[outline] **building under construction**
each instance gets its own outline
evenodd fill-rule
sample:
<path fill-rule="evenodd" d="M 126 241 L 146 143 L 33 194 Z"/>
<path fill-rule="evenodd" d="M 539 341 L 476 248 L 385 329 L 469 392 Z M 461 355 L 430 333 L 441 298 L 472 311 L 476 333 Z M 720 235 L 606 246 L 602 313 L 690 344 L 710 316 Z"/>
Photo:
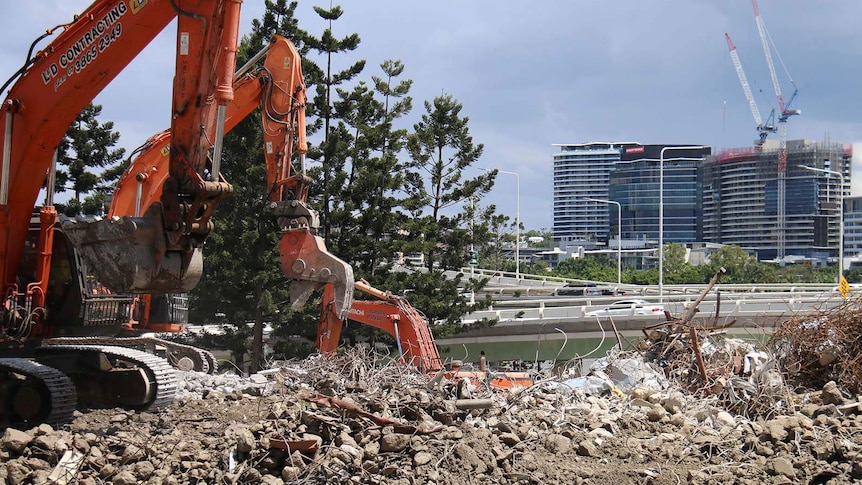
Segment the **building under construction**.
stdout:
<path fill-rule="evenodd" d="M 779 220 L 779 144 L 768 141 L 759 147 L 723 150 L 712 156 L 702 166 L 699 184 L 703 189 L 699 241 L 736 245 L 755 250 L 761 260 L 781 258 L 779 246 L 783 241 L 785 254 L 813 257 L 837 256 L 839 236 L 841 196 L 849 196 L 852 147 L 848 145 L 800 140 L 787 141 L 783 230 Z M 811 167 L 820 171 L 810 170 L 802 166 Z"/>

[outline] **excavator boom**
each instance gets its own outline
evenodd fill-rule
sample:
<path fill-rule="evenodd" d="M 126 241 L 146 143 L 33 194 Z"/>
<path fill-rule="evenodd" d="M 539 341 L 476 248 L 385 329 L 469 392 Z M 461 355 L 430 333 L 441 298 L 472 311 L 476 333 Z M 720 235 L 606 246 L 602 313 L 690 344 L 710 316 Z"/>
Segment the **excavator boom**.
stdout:
<path fill-rule="evenodd" d="M 197 283 L 202 273 L 202 247 L 212 228 L 211 217 L 220 199 L 232 193 L 232 187 L 221 179 L 218 168 L 226 107 L 233 98 L 233 78 L 241 0 L 187 0 L 179 2 L 178 13 L 176 70 L 173 86 L 172 137 L 169 158 L 168 178 L 165 182 L 160 201 L 153 202 L 143 213 L 143 217 L 126 217 L 83 223 L 64 223 L 65 231 L 101 282 L 116 293 L 164 293 L 190 291 Z"/>
<path fill-rule="evenodd" d="M 95 2 L 71 23 L 58 27 L 62 30 L 49 46 L 25 61 L 0 108 L 0 142 L 2 157 L 0 164 L 0 272 L 4 289 L 14 288 L 29 226 L 31 213 L 60 141 L 72 122 L 88 103 L 155 37 L 159 34 L 176 15 L 170 0 L 151 0 L 147 2 L 130 2 L 126 0 L 100 0 Z"/>
<path fill-rule="evenodd" d="M 307 149 L 305 119 L 306 96 L 299 53 L 290 41 L 280 36 L 272 36 L 269 45 L 255 57 L 265 56 L 263 68 L 246 72 L 245 68 L 234 75 L 234 97 L 226 109 L 224 129 L 228 132 L 257 107 L 261 107 L 267 176 L 271 206 L 282 228 L 282 239 L 279 246 L 282 257 L 282 269 L 295 280 L 291 283 L 291 299 L 294 307 L 301 305 L 313 291 L 331 282 L 336 295 L 335 305 L 341 315 L 345 315 L 353 299 L 353 272 L 349 265 L 327 251 L 324 242 L 316 233 L 319 224 L 317 213 L 306 205 L 310 181 L 302 167 Z M 167 169 L 172 139 L 169 129 L 150 138 L 120 180 L 113 196 L 109 216 L 139 215 L 149 202 L 160 198 L 163 185 L 169 177 Z"/>
<path fill-rule="evenodd" d="M 399 358 L 403 361 L 414 365 L 425 372 L 436 372 L 443 369 L 442 362 L 427 320 L 404 298 L 372 287 L 366 281 L 362 280 L 355 283 L 355 288 L 361 292 L 377 298 L 377 300 L 354 300 L 349 310 L 347 319 L 377 328 L 394 337 L 398 346 Z M 316 346 L 320 352 L 325 354 L 334 352 L 338 346 L 344 319 L 333 311 L 333 307 L 335 295 L 330 284 L 324 288 L 324 296 L 318 329 Z"/>

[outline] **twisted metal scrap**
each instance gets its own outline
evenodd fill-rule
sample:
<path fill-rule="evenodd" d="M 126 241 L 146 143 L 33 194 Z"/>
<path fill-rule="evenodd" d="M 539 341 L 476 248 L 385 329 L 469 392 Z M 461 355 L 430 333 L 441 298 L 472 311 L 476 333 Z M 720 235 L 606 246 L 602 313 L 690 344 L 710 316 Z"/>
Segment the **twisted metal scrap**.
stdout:
<path fill-rule="evenodd" d="M 834 381 L 842 391 L 854 396 L 862 391 L 862 298 L 849 299 L 838 307 L 823 310 L 816 314 L 798 315 L 778 324 L 770 344 L 782 352 L 781 365 L 783 373 L 805 387 L 819 389 L 829 381 Z"/>

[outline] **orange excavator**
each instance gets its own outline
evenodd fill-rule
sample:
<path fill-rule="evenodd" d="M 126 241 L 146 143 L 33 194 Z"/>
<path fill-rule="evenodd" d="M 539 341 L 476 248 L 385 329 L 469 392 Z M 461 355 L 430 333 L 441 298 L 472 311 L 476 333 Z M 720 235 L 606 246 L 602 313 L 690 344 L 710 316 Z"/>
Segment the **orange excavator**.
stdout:
<path fill-rule="evenodd" d="M 256 108 L 261 106 L 264 128 L 264 146 L 269 148 L 266 154 L 270 186 L 276 186 L 285 177 L 279 172 L 284 160 L 290 161 L 292 151 L 304 154 L 306 150 L 304 106 L 306 102 L 299 55 L 294 45 L 284 37 L 276 35 L 271 38 L 269 43 L 234 74 L 234 96 L 226 110 L 224 131 L 229 132 Z M 132 295 L 130 317 L 120 330 L 123 340 L 111 343 L 142 349 L 165 356 L 172 364 L 182 369 L 212 372 L 217 368 L 211 353 L 202 349 L 148 336 L 141 336 L 145 333 L 181 333 L 188 322 L 188 295 L 184 293 L 148 294 Z M 165 130 L 149 138 L 146 143 L 137 149 L 130 165 L 118 182 L 111 201 L 108 217 L 139 216 L 143 208 L 160 199 L 168 173 L 171 136 L 170 130 Z M 85 338 L 63 338 L 51 340 L 57 343 L 103 343 L 107 339 Z M 273 95 L 280 92 L 290 94 L 290 100 L 274 100 Z M 335 267 L 342 266 L 344 272 L 350 273 L 351 267 L 337 261 Z M 340 306 L 351 296 L 342 292 Z M 286 270 L 292 268 L 293 260 L 288 260 L 285 266 Z M 263 58 L 263 67 L 253 67 Z M 352 278 L 348 273 L 341 278 Z M 328 268 L 334 265 L 326 262 Z"/>
<path fill-rule="evenodd" d="M 295 204 L 305 205 L 309 181 L 301 169 L 302 157 L 306 151 L 305 126 L 305 87 L 300 66 L 300 57 L 292 43 L 280 36 L 273 36 L 268 47 L 259 53 L 236 73 L 234 84 L 234 99 L 227 109 L 225 130 L 229 131 L 255 108 L 261 106 L 266 161 L 271 200 L 278 201 L 284 198 L 282 187 L 295 194 Z M 347 319 L 379 329 L 394 337 L 401 360 L 429 373 L 441 371 L 443 366 L 431 329 L 425 317 L 404 298 L 372 287 L 365 280 L 354 284 L 356 291 L 371 296 L 376 300 L 353 300 L 347 288 L 326 283 L 323 293 L 319 328 L 316 344 L 319 351 L 325 354 L 333 352 L 338 348 L 343 322 Z M 166 174 L 171 133 L 167 130 L 154 136 L 140 150 L 139 154 L 117 185 L 110 211 L 111 215 L 138 214 L 146 201 L 158 199 Z M 125 328 L 131 333 L 150 332 L 179 332 L 187 321 L 178 319 L 183 310 L 171 304 L 172 298 L 183 301 L 180 295 L 140 295 L 136 299 L 134 317 Z M 494 387 L 508 387 L 527 384 L 529 379 L 526 373 L 509 373 L 490 374 L 487 381 Z M 283 235 L 281 245 L 283 270 L 290 276 L 293 268 L 289 243 L 290 229 L 295 225 L 288 217 L 288 224 L 282 223 Z M 453 369 L 445 373 L 446 377 L 485 380 L 484 373 Z M 263 68 L 253 71 L 248 68 L 265 55 Z M 293 152 L 300 156 L 298 169 L 291 164 Z M 153 312 L 154 306 L 169 311 Z M 277 210 L 286 204 L 274 204 Z M 308 220 L 317 221 L 314 213 Z"/>
<path fill-rule="evenodd" d="M 76 406 L 157 409 L 170 403 L 176 390 L 174 373 L 165 361 L 145 352 L 111 345 L 63 345 L 49 343 L 57 335 L 110 335 L 109 327 L 128 320 L 129 303 L 121 296 L 130 293 L 177 293 L 190 291 L 200 278 L 204 243 L 212 228 L 211 217 L 219 201 L 233 190 L 220 174 L 220 159 L 227 107 L 231 103 L 241 0 L 97 0 L 71 22 L 52 29 L 34 43 L 22 67 L 0 89 L 10 88 L 0 107 L 0 267 L 4 299 L 0 311 L 0 426 L 67 420 Z M 158 197 L 140 213 L 92 221 L 64 221 L 61 232 L 50 189 L 41 209 L 35 205 L 42 184 L 52 187 L 57 148 L 65 132 L 81 110 L 172 20 L 177 18 L 177 45 L 167 174 Z M 283 244 L 285 265 L 292 269 L 292 299 L 297 303 L 311 291 L 328 283 L 343 288 L 343 312 L 349 307 L 353 286 L 351 268 L 327 252 L 315 230 L 313 212 L 289 192 L 274 190 L 273 207 L 285 223 L 284 232 L 292 237 Z M 305 179 L 293 173 L 272 182 L 281 188 L 307 185 Z M 44 48 L 32 55 L 38 41 L 61 30 Z M 29 232 L 33 210 L 39 211 L 39 231 Z M 276 93 L 272 97 L 290 103 L 290 94 Z M 74 285 L 79 296 L 66 298 Z M 280 169 L 290 170 L 282 156 Z M 293 120 L 282 120 L 282 129 Z"/>
<path fill-rule="evenodd" d="M 474 370 L 463 369 L 456 361 L 449 369 L 445 369 L 429 324 L 425 316 L 410 304 L 406 298 L 374 288 L 363 280 L 355 282 L 355 289 L 376 299 L 373 300 L 354 300 L 347 315 L 347 319 L 376 328 L 392 336 L 396 342 L 399 361 L 415 366 L 424 372 L 438 374 L 450 380 L 460 381 L 467 380 L 476 385 L 484 383 L 494 389 L 508 389 L 518 386 L 528 386 L 534 383 L 527 372 L 491 372 L 486 369 Z M 316 348 L 324 355 L 333 353 L 337 350 L 345 319 L 337 313 L 332 289 L 328 284 L 324 289 L 321 313 L 316 340 Z"/>

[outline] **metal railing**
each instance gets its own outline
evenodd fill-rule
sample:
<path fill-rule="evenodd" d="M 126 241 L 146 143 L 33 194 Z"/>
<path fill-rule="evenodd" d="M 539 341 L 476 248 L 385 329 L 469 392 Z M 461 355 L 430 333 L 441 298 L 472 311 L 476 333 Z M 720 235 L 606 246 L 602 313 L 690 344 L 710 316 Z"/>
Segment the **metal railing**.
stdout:
<path fill-rule="evenodd" d="M 722 291 L 720 302 L 714 295 L 708 295 L 698 306 L 700 315 L 715 315 L 717 305 L 720 317 L 750 317 L 791 315 L 818 312 L 844 304 L 844 299 L 837 293 L 801 293 L 767 294 L 759 293 L 728 295 Z M 620 297 L 585 298 L 529 300 L 512 300 L 495 302 L 489 309 L 470 313 L 462 318 L 462 323 L 470 323 L 483 319 L 494 319 L 501 322 L 510 321 L 547 320 L 597 318 L 586 316 L 589 312 L 606 308 Z M 660 304 L 673 315 L 682 314 L 694 301 L 697 295 L 684 295 L 670 296 L 666 295 L 662 304 L 654 300 L 649 303 Z M 637 309 L 633 304 L 629 316 L 635 316 Z"/>

